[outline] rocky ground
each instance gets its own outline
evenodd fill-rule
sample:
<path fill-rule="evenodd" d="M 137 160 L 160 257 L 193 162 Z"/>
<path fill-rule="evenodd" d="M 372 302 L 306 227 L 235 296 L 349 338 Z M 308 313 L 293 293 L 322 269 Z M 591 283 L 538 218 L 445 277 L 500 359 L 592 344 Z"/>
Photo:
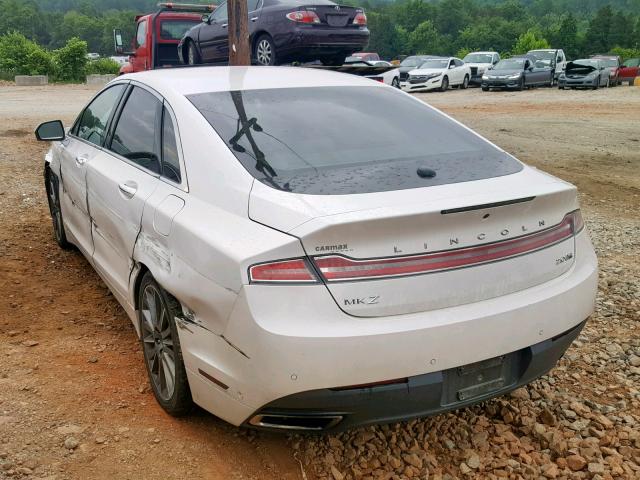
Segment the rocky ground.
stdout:
<path fill-rule="evenodd" d="M 419 95 L 422 99 L 446 111 L 523 160 L 579 185 L 585 218 L 600 259 L 601 273 L 596 313 L 558 366 L 547 376 L 509 395 L 477 406 L 427 419 L 360 429 L 337 435 L 289 437 L 236 429 L 201 411 L 182 421 L 167 417 L 157 405 L 147 387 L 140 349 L 126 316 L 80 254 L 60 251 L 53 244 L 41 179 L 41 159 L 45 148 L 32 140 L 32 130 L 39 121 L 60 117 L 68 123 L 93 91 L 83 87 L 20 88 L 0 85 L 0 341 L 0 478 L 81 479 L 133 478 L 298 479 L 310 480 L 523 478 L 594 479 L 640 479 L 640 215 L 640 88 L 624 87 L 593 92 L 563 92 L 547 89 L 513 93 L 482 93 L 478 89 Z"/>

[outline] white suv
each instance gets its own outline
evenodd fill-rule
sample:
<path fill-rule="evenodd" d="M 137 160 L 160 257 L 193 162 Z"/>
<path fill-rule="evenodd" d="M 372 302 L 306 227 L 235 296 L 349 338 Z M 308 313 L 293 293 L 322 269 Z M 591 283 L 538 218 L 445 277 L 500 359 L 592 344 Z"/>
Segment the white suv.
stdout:
<path fill-rule="evenodd" d="M 466 55 L 463 60 L 470 68 L 471 72 L 470 84 L 480 85 L 482 82 L 482 75 L 498 63 L 501 59 L 499 53 L 494 51 L 481 51 L 477 52 L 473 52 Z"/>

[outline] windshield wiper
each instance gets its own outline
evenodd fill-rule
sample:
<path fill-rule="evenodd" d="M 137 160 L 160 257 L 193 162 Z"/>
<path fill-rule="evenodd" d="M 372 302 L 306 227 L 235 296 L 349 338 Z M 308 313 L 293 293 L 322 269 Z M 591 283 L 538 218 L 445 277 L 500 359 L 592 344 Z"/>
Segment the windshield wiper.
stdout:
<path fill-rule="evenodd" d="M 256 170 L 268 176 L 273 183 L 273 177 L 277 176 L 276 172 L 266 159 L 265 155 L 260 149 L 253 138 L 252 131 L 262 132 L 262 128 L 258 123 L 256 118 L 248 119 L 245 109 L 241 91 L 231 91 L 230 93 L 238 115 L 238 125 L 236 133 L 229 141 L 235 151 L 242 152 L 246 152 L 245 148 L 238 143 L 241 138 L 245 136 L 250 145 L 253 152 L 253 156 L 256 161 Z"/>

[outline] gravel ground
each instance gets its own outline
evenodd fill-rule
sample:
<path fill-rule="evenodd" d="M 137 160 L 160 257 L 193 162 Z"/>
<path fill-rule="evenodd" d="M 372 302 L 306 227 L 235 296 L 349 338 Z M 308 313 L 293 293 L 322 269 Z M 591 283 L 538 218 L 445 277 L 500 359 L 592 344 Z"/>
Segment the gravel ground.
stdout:
<path fill-rule="evenodd" d="M 141 478 L 290 479 L 445 479 L 490 478 L 640 479 L 640 247 L 640 88 L 623 87 L 592 92 L 563 92 L 547 89 L 513 93 L 482 93 L 478 89 L 419 95 L 528 163 L 579 185 L 585 218 L 600 259 L 601 273 L 596 313 L 558 366 L 547 376 L 509 395 L 474 407 L 427 419 L 359 429 L 331 436 L 282 436 L 236 429 L 201 411 L 182 421 L 167 417 L 158 406 L 148 389 L 141 353 L 128 319 L 83 258 L 78 253 L 61 251 L 53 244 L 41 177 L 41 160 L 45 147 L 33 141 L 31 132 L 39 121 L 60 117 L 68 124 L 94 91 L 77 85 L 28 88 L 0 85 L 0 261 L 0 429 L 0 478 L 82 479 Z"/>

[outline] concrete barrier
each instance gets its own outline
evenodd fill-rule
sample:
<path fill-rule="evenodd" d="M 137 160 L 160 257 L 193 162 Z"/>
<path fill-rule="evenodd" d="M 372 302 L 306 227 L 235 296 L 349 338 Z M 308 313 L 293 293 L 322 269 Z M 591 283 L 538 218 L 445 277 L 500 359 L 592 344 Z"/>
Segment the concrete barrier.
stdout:
<path fill-rule="evenodd" d="M 114 79 L 117 75 L 109 74 L 100 75 L 98 74 L 94 74 L 86 76 L 86 84 L 90 86 L 100 86 L 104 85 Z"/>
<path fill-rule="evenodd" d="M 29 76 L 25 75 L 19 75 L 15 77 L 15 82 L 17 86 L 43 86 L 48 84 L 48 76 L 40 75 Z"/>

